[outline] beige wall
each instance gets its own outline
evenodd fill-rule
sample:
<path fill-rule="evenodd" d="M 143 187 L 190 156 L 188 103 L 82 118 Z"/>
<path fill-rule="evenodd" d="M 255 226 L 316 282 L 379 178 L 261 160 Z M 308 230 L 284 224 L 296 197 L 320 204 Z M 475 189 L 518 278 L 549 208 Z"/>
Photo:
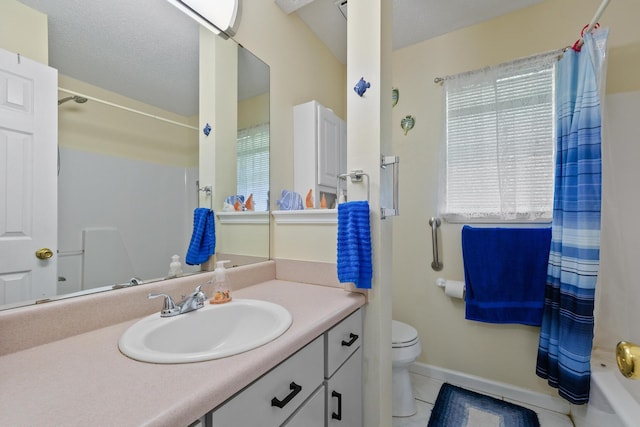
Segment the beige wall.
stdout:
<path fill-rule="evenodd" d="M 272 245 L 273 251 L 272 258 L 290 259 L 297 260 L 335 263 L 336 259 L 337 241 L 336 243 L 337 227 L 335 224 L 318 224 L 314 225 L 304 224 L 273 224 L 274 235 Z"/>
<path fill-rule="evenodd" d="M 266 93 L 244 100 L 238 102 L 238 129 L 244 129 L 248 128 L 269 122 L 269 93 Z"/>
<path fill-rule="evenodd" d="M 198 141 L 197 130 L 175 125 L 98 102 L 90 99 L 87 103 L 77 104 L 71 101 L 62 104 L 58 109 L 59 119 L 58 139 L 60 146 L 103 154 L 176 166 L 189 167 L 198 167 Z M 189 118 L 172 113 L 59 74 L 59 87 L 121 106 L 182 123 L 189 126 L 197 126 L 197 116 Z M 59 99 L 70 95 L 66 91 L 59 91 Z"/>
<path fill-rule="evenodd" d="M 0 48 L 18 53 L 36 61 L 43 63 L 48 63 L 48 33 L 47 16 L 33 9 L 26 7 L 15 0 L 3 0 L 0 3 Z"/>
<path fill-rule="evenodd" d="M 446 224 L 442 227 L 443 271 L 435 273 L 430 267 L 432 252 L 428 218 L 436 214 L 438 156 L 442 125 L 442 87 L 433 83 L 434 77 L 459 73 L 570 45 L 576 40 L 583 25 L 589 22 L 601 0 L 548 0 L 533 7 L 396 51 L 393 56 L 393 85 L 400 90 L 399 104 L 393 109 L 393 131 L 394 153 L 402 158 L 401 177 L 401 217 L 394 219 L 393 260 L 393 312 L 395 318 L 411 324 L 417 328 L 423 345 L 422 362 L 468 373 L 552 394 L 556 393 L 534 374 L 539 328 L 515 325 L 494 325 L 464 320 L 464 302 L 447 298 L 435 284 L 436 277 L 463 280 L 459 225 Z M 610 27 L 607 93 L 640 89 L 640 36 L 634 17 L 640 16 L 640 3 L 635 0 L 618 0 L 611 3 L 601 19 L 602 25 Z M 409 114 L 416 116 L 416 127 L 405 137 L 399 124 L 402 117 Z"/>

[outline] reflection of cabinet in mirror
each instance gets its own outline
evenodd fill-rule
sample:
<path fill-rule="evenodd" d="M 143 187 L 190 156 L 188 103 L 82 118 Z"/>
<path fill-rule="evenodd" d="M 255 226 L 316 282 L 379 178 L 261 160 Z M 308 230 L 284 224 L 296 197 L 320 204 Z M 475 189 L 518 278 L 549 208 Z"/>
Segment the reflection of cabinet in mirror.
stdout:
<path fill-rule="evenodd" d="M 338 182 L 337 175 L 346 172 L 346 122 L 341 119 L 330 109 L 323 106 L 314 100 L 294 107 L 294 190 L 304 198 L 310 189 L 313 190 L 314 206 L 319 209 L 322 192 L 325 193 L 328 208 L 334 207 Z"/>

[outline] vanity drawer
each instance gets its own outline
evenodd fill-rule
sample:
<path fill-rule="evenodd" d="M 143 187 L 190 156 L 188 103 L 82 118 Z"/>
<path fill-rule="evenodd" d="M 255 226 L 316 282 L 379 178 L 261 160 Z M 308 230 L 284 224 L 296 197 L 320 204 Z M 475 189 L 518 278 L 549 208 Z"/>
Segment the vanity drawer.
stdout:
<path fill-rule="evenodd" d="M 323 385 L 316 390 L 316 391 L 303 406 L 281 427 L 325 427 L 325 386 Z"/>
<path fill-rule="evenodd" d="M 312 342 L 249 386 L 244 390 L 212 412 L 212 419 L 213 427 L 263 426 L 268 427 L 280 426 L 323 382 L 323 362 L 324 346 L 323 337 L 321 336 Z"/>
<path fill-rule="evenodd" d="M 362 340 L 362 310 L 359 309 L 330 330 L 325 333 L 325 347 L 326 351 L 325 366 L 325 377 L 330 378 L 335 372 L 347 359 L 351 354 L 361 346 Z"/>

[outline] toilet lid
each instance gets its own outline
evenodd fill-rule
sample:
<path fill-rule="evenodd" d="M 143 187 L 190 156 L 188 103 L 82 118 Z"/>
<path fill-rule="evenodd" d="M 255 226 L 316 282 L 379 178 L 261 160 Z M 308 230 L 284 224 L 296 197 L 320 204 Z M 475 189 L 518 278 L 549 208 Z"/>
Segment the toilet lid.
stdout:
<path fill-rule="evenodd" d="M 418 335 L 416 329 L 411 326 L 401 322 L 392 319 L 392 344 L 394 345 L 406 343 L 416 340 Z"/>

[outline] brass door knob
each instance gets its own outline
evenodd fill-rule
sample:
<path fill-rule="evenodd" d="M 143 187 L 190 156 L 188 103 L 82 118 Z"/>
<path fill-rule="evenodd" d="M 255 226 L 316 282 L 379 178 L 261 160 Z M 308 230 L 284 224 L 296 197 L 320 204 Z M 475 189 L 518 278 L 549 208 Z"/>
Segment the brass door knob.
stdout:
<path fill-rule="evenodd" d="M 45 260 L 50 258 L 53 257 L 53 252 L 48 248 L 40 248 L 42 249 L 38 249 L 35 253 L 36 257 L 40 259 Z"/>

